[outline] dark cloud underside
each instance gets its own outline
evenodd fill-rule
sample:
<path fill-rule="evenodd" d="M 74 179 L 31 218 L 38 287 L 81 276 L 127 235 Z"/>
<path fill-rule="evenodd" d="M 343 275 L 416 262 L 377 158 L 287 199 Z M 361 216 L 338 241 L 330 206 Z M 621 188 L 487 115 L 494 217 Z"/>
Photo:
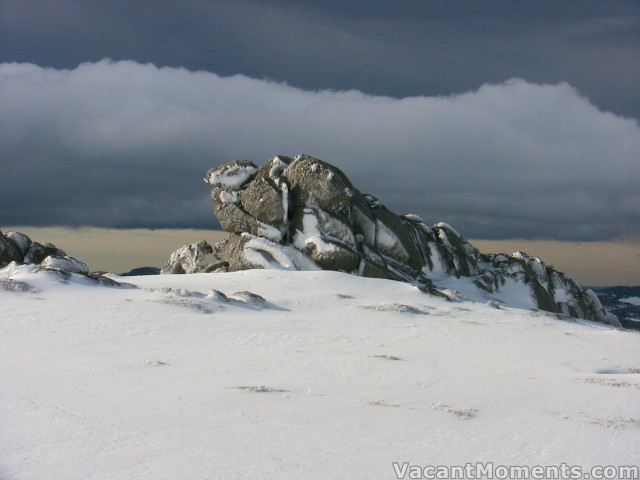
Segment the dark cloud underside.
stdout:
<path fill-rule="evenodd" d="M 101 61 L 69 70 L 46 69 L 28 64 L 0 64 L 0 153 L 4 183 L 0 193 L 0 224 L 83 225 L 127 227 L 210 227 L 213 223 L 212 206 L 202 176 L 208 168 L 234 158 L 248 158 L 259 164 L 274 154 L 308 153 L 340 166 L 361 190 L 376 195 L 394 211 L 418 213 L 428 222 L 449 221 L 468 237 L 501 238 L 510 237 L 590 240 L 640 236 L 640 195 L 636 184 L 640 174 L 640 129 L 636 121 L 603 112 L 569 84 L 537 84 L 522 80 L 486 85 L 460 95 L 441 97 L 409 97 L 398 99 L 355 92 L 307 91 L 282 84 L 240 76 L 222 77 L 214 74 L 134 63 Z"/>

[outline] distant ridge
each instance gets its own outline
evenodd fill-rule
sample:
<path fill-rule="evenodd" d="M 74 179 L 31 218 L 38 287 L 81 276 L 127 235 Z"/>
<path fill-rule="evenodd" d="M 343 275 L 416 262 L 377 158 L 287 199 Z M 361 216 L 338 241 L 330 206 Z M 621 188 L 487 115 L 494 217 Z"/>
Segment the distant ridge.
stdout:
<path fill-rule="evenodd" d="M 121 276 L 134 276 L 151 275 L 155 275 L 159 274 L 161 269 L 156 267 L 137 267 L 127 272 L 119 274 Z"/>
<path fill-rule="evenodd" d="M 593 287 L 593 289 L 598 296 L 604 306 L 612 313 L 616 315 L 624 328 L 640 330 L 640 286 L 616 286 L 612 287 Z"/>

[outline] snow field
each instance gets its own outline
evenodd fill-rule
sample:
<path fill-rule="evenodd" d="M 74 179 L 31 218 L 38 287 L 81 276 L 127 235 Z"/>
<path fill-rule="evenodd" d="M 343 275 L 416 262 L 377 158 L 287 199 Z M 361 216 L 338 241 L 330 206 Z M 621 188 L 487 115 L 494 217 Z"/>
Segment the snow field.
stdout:
<path fill-rule="evenodd" d="M 638 334 L 584 321 L 567 321 L 536 311 L 488 306 L 479 299 L 451 303 L 425 294 L 408 284 L 323 271 L 303 272 L 260 270 L 220 274 L 165 275 L 114 279 L 135 284 L 137 289 L 94 286 L 75 276 L 63 284 L 56 275 L 3 269 L 0 278 L 28 283 L 29 290 L 0 289 L 0 476 L 3 480 L 44 479 L 294 479 L 395 478 L 392 462 L 420 465 L 463 465 L 468 462 L 491 462 L 504 465 L 636 465 L 640 442 L 640 362 Z M 215 289 L 232 298 L 235 292 L 251 292 L 265 298 L 264 303 L 245 294 L 229 300 L 209 291 Z"/>

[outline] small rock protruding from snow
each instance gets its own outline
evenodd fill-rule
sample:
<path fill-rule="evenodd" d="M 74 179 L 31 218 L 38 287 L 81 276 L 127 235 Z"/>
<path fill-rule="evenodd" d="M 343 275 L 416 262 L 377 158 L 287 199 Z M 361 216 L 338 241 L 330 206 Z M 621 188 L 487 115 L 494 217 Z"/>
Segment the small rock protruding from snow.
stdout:
<path fill-rule="evenodd" d="M 238 301 L 243 303 L 253 308 L 260 309 L 265 307 L 267 302 L 263 297 L 257 294 L 247 291 L 241 291 L 233 294 L 228 297 L 229 299 Z"/>

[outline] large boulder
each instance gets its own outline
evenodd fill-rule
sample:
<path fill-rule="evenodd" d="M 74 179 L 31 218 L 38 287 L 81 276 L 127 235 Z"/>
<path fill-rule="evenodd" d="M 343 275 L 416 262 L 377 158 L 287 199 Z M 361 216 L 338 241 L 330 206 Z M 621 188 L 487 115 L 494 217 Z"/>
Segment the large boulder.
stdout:
<path fill-rule="evenodd" d="M 451 226 L 445 223 L 429 226 L 415 215 L 396 215 L 373 196 L 360 192 L 339 168 L 308 155 L 301 155 L 294 158 L 279 156 L 271 158 L 261 168 L 246 160 L 234 160 L 209 170 L 204 180 L 213 186 L 211 196 L 215 204 L 214 212 L 222 227 L 231 234 L 228 239 L 213 246 L 199 244 L 185 247 L 173 254 L 162 273 L 184 273 L 226 270 L 233 271 L 254 268 L 278 268 L 298 270 L 323 269 L 342 271 L 357 275 L 409 282 L 428 292 L 438 293 L 433 281 L 449 277 L 468 278 L 482 296 L 491 299 L 509 290 L 508 285 L 520 285 L 530 292 L 531 301 L 537 308 L 557 314 L 594 320 L 619 326 L 616 318 L 607 312 L 594 293 L 584 289 L 568 276 L 545 264 L 539 259 L 520 252 L 510 255 L 483 255 Z"/>

